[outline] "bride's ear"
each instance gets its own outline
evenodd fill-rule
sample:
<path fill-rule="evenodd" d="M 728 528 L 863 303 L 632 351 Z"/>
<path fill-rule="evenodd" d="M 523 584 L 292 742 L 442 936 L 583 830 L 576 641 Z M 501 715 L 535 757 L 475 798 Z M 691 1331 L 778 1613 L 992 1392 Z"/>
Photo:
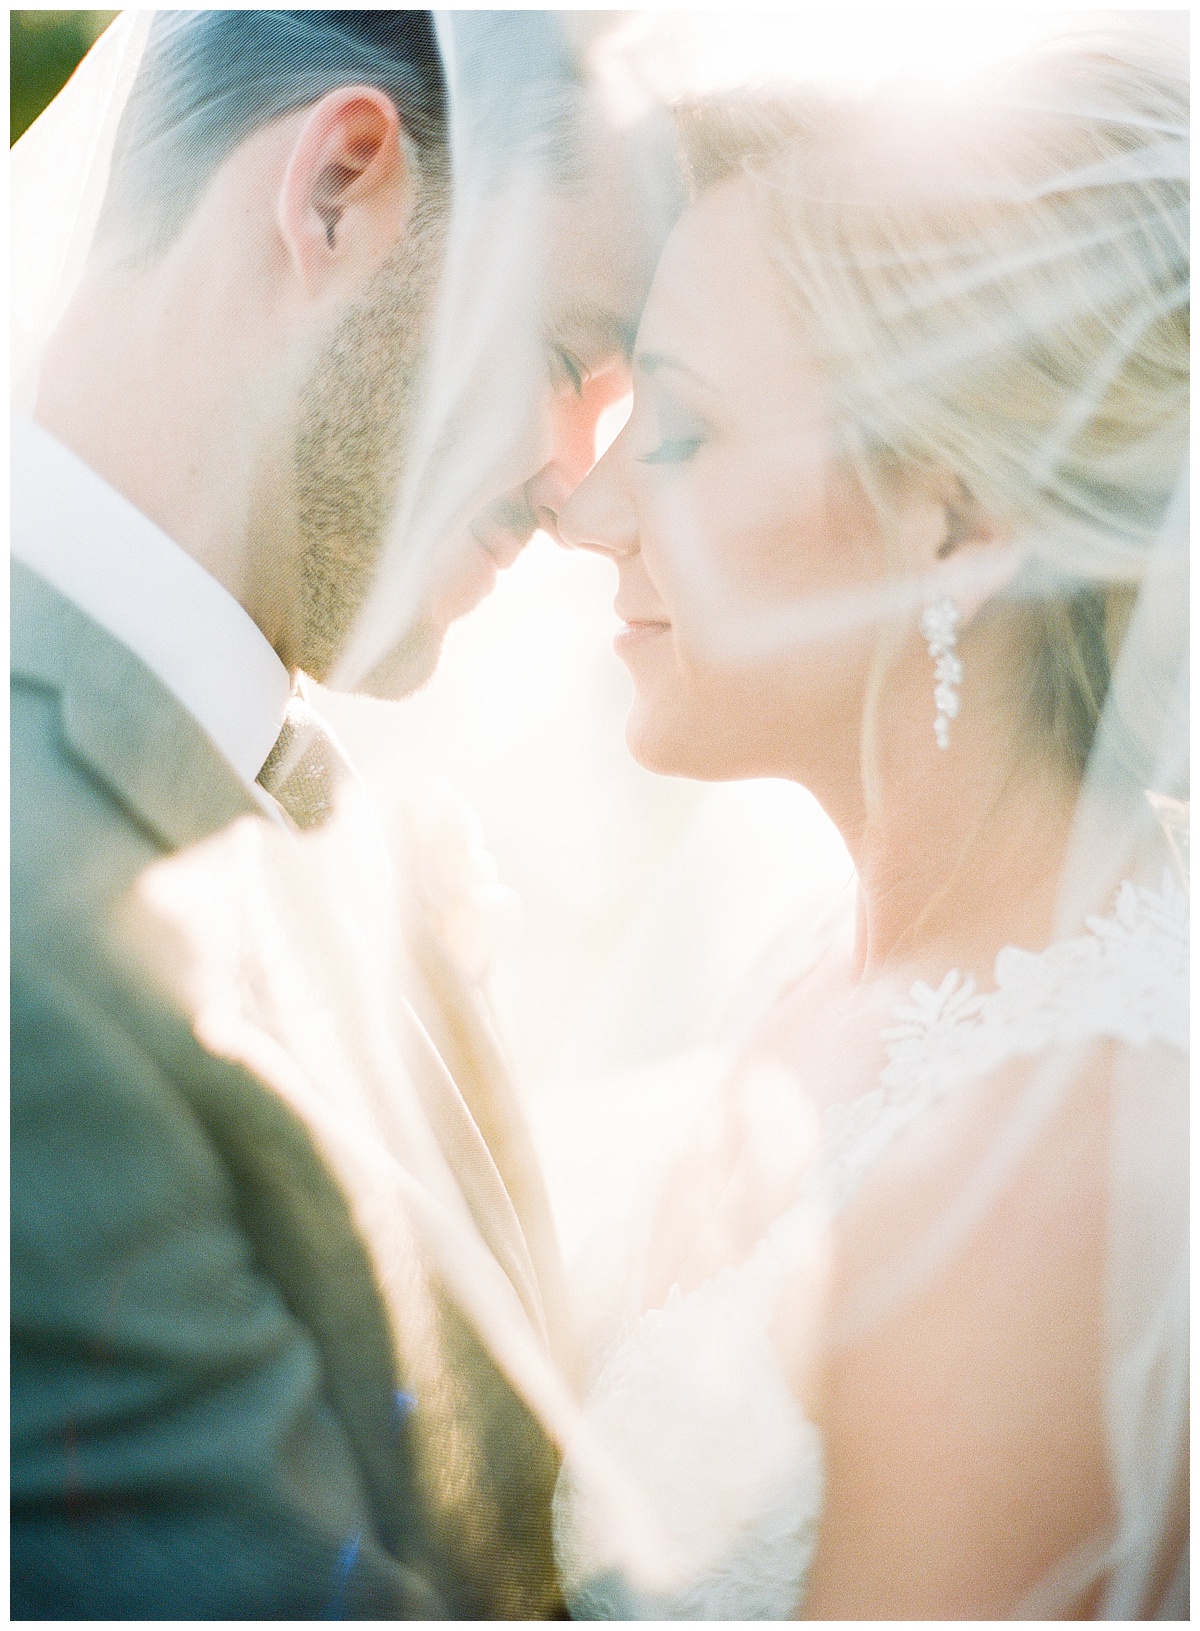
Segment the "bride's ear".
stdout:
<path fill-rule="evenodd" d="M 1011 529 L 992 514 L 966 487 L 958 476 L 946 469 L 923 473 L 910 487 L 904 507 L 904 549 L 910 566 L 921 578 L 921 599 L 927 601 L 945 596 L 956 601 L 963 626 L 969 624 L 984 604 L 1010 582 L 1024 562 L 1025 552 L 1013 541 Z"/>
<path fill-rule="evenodd" d="M 401 135 L 399 116 L 389 96 L 372 86 L 343 86 L 321 98 L 306 114 L 289 156 L 277 202 L 277 224 L 292 267 L 306 293 L 316 294 L 338 280 L 358 281 L 381 264 L 401 236 L 411 200 L 412 178 Z"/>

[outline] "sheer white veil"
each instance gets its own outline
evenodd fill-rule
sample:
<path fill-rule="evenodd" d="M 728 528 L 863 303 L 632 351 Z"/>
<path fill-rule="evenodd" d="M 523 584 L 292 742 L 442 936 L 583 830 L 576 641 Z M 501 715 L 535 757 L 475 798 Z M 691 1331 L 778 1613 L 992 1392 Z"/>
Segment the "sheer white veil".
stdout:
<path fill-rule="evenodd" d="M 1027 562 L 1015 592 L 1034 608 L 1123 592 L 1108 684 L 1090 740 L 1057 900 L 1059 938 L 1078 937 L 1111 912 L 1117 886 L 1132 878 L 1178 923 L 1189 889 L 1188 501 L 1185 361 L 1162 336 L 1187 304 L 1187 129 L 1181 65 L 1163 66 L 1153 27 L 1121 13 L 1122 34 L 1105 45 L 1118 69 L 1172 83 L 1177 100 L 1097 104 L 1048 77 L 1024 113 L 1075 122 L 1074 156 L 1102 128 L 1089 161 L 1040 159 L 1019 184 L 1064 199 L 1062 310 L 1045 314 L 1045 334 L 1096 304 L 1100 347 L 1012 453 L 1010 471 L 1040 472 L 1039 504 L 1017 515 Z M 490 497 L 531 475 L 544 380 L 545 301 L 564 166 L 570 183 L 581 110 L 618 146 L 635 120 L 695 90 L 684 45 L 710 25 L 700 13 L 656 21 L 652 44 L 615 26 L 586 45 L 568 13 L 463 11 L 436 14 L 447 110 L 451 209 L 427 373 L 402 489 L 372 587 L 334 683 L 388 695 L 390 657 L 417 616 L 429 583 Z M 549 1352 L 497 1278 L 442 1161 L 422 1103 L 403 1089 L 382 971 L 399 965 L 390 856 L 373 813 L 347 805 L 342 823 L 293 845 L 274 832 L 245 830 L 165 869 L 152 891 L 154 908 L 193 949 L 177 966 L 180 995 L 227 1046 L 240 1048 L 255 1027 L 333 1072 L 353 1109 L 346 1148 L 365 1152 L 380 1126 L 390 1127 L 384 1156 L 361 1155 L 374 1210 L 414 1201 L 411 1173 L 432 1199 L 422 1222 L 499 1364 L 559 1445 L 574 1444 L 578 1476 L 597 1493 L 597 1556 L 639 1588 L 669 1585 L 675 1563 L 647 1494 L 581 1421 L 569 1358 Z M 1185 1077 L 1155 1049 L 1121 1048 L 1108 1090 L 1103 1390 L 1114 1520 L 1039 1581 L 1013 1614 L 1053 1619 L 1093 1588 L 1099 1617 L 1176 1616 L 1186 1595 L 1186 1549 L 1176 1532 L 1186 1476 L 1188 1393 L 1188 1108 Z M 77 286 L 100 216 L 116 132 L 154 14 L 124 11 L 11 155 L 13 406 L 28 411 L 36 391 L 37 359 Z M 976 318 L 940 353 L 910 286 L 883 263 L 875 290 L 892 289 L 895 347 L 874 357 L 852 326 L 824 332 L 834 365 L 844 365 L 846 446 L 866 464 L 947 451 L 922 419 L 1013 338 L 1028 313 L 1005 306 L 992 331 Z M 681 514 L 672 535 L 679 578 L 716 657 L 745 663 L 857 624 L 912 630 L 925 586 L 902 575 L 850 599 L 755 600 L 706 549 L 703 518 Z M 1012 1181 L 1075 1082 L 1079 1061 L 1056 1050 L 1035 1061 L 1019 1098 L 918 1245 L 891 1259 L 858 1315 L 865 1328 L 885 1317 L 967 1244 Z M 970 304 L 972 276 L 1001 288 L 1029 246 L 1014 238 L 921 286 L 932 305 Z M 649 244 L 663 236 L 672 208 L 656 171 L 627 190 L 633 233 Z M 858 277 L 861 251 L 809 236 L 811 287 Z M 1093 436 L 1086 456 L 1078 450 L 1112 384 L 1144 368 L 1144 399 Z M 758 95 L 767 64 L 748 56 L 722 87 Z M 810 1249 L 827 1221 L 819 1208 L 796 1215 L 797 1253 Z M 760 1129 L 763 1141 L 795 1139 L 794 1106 Z M 1032 95 L 1019 75 L 990 83 L 998 105 Z M 782 197 L 804 181 L 804 157 L 771 173 Z M 697 911 L 682 933 L 719 936 L 724 920 Z M 803 56 L 770 95 L 785 102 L 804 78 Z M 997 203 L 1016 209 L 1014 174 L 996 172 Z M 262 976 L 250 1025 L 242 982 L 253 967 Z M 1106 304 L 1086 281 L 1102 263 L 1113 284 Z M 765 140 L 770 163 L 792 140 L 777 128 Z M 1148 993 L 1177 987 L 1185 972 L 1171 965 Z M 965 437 L 961 473 L 974 475 L 978 442 Z M 1101 205 L 1071 218 L 1069 200 L 1086 194 Z M 639 818 L 650 831 L 666 806 L 645 803 Z M 323 1009 L 343 1016 L 328 1034 L 312 1017 Z M 1084 218 L 1101 248 L 1088 260 Z M 688 887 L 712 883 L 697 863 Z M 869 758 L 871 720 L 857 723 Z"/>
<path fill-rule="evenodd" d="M 117 128 L 141 58 L 153 13 L 126 10 L 108 27 L 49 109 L 25 133 L 10 153 L 11 258 L 10 263 L 11 381 L 15 406 L 29 410 L 36 395 L 36 367 L 43 347 L 70 300 L 89 252 L 105 194 Z"/>
<path fill-rule="evenodd" d="M 426 576 L 442 550 L 453 546 L 488 499 L 531 472 L 535 451 L 521 427 L 537 428 L 546 375 L 542 341 L 551 228 L 549 206 L 579 109 L 582 86 L 565 34 L 553 15 L 465 11 L 437 13 L 437 35 L 447 87 L 452 203 L 448 247 L 419 432 L 379 575 L 333 685 L 351 690 L 386 658 L 397 633 L 419 607 Z"/>

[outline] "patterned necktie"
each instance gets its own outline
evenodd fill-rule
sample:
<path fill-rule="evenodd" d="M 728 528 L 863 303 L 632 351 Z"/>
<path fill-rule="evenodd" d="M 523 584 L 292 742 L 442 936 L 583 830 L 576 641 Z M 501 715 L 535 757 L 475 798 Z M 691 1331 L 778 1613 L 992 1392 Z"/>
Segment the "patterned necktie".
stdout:
<path fill-rule="evenodd" d="M 339 783 L 354 777 L 354 770 L 327 724 L 303 697 L 296 693 L 289 701 L 282 729 L 256 780 L 277 801 L 300 829 L 318 827 L 331 813 Z"/>

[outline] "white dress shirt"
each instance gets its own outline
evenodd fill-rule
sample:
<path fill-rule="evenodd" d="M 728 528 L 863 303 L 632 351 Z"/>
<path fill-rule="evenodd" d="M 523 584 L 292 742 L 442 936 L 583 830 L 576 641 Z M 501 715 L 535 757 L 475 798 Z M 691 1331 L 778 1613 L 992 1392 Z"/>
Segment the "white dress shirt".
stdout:
<path fill-rule="evenodd" d="M 254 782 L 280 732 L 292 687 L 288 671 L 250 616 L 224 587 L 122 495 L 35 422 L 14 416 L 12 424 L 11 553 L 139 657 L 206 733 L 272 814 L 278 808 Z"/>

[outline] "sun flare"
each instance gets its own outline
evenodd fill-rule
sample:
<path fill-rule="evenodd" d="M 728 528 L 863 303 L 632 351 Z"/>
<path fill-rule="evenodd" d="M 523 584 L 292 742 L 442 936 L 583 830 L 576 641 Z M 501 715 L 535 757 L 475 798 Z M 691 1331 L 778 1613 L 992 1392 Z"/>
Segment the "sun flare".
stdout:
<path fill-rule="evenodd" d="M 709 94 L 739 86 L 802 80 L 864 93 L 885 81 L 915 82 L 935 94 L 952 94 L 991 65 L 1052 34 L 1092 27 L 1110 28 L 1140 13 L 1061 9 L 960 9 L 928 11 L 905 8 L 837 9 L 809 7 L 761 10 L 660 10 L 636 12 L 597 48 L 597 61 L 615 113 L 622 123 L 632 122 L 657 101 Z"/>

